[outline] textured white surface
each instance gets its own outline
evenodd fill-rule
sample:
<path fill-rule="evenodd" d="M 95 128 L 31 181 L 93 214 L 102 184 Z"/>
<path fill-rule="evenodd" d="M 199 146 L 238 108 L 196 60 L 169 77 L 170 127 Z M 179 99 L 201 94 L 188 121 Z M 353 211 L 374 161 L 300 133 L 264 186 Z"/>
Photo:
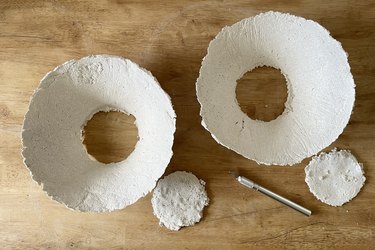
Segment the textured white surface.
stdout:
<path fill-rule="evenodd" d="M 47 74 L 41 81 L 30 102 L 29 110 L 25 117 L 22 134 L 24 163 L 30 170 L 34 180 L 43 185 L 43 189 L 55 200 L 64 203 L 67 207 L 84 211 L 110 211 L 123 208 L 133 203 L 145 195 L 155 187 L 157 181 L 164 172 L 172 156 L 172 149 L 175 127 L 175 114 L 169 97 L 161 88 L 157 81 L 150 73 L 129 60 L 115 56 L 99 55 L 86 57 L 79 60 L 68 61 Z M 101 111 L 117 110 L 133 115 L 136 119 L 135 123 L 138 128 L 139 138 L 134 150 L 127 159 L 117 163 L 104 164 L 90 159 L 81 140 L 82 128 L 95 113 Z"/>
<path fill-rule="evenodd" d="M 199 180 L 194 174 L 182 171 L 177 171 L 161 179 L 154 190 L 152 200 L 152 205 L 155 215 L 160 221 L 160 225 L 163 225 L 171 230 L 179 230 L 181 227 L 194 225 L 195 223 L 199 222 L 202 217 L 204 207 L 208 205 L 209 201 L 204 187 L 205 181 Z"/>
<path fill-rule="evenodd" d="M 311 192 L 321 201 L 332 206 L 340 206 L 354 198 L 357 195 L 364 184 L 366 179 L 363 170 L 362 166 L 350 152 L 345 150 L 336 151 L 335 149 L 328 154 L 323 152 L 319 156 L 315 156 L 305 168 L 306 178 L 305 180 L 309 187 Z"/>
<path fill-rule="evenodd" d="M 210 43 L 207 54 L 203 60 L 196 86 L 198 99 L 201 105 L 202 125 L 209 131 L 217 142 L 248 158 L 264 164 L 292 165 L 300 162 L 305 158 L 315 154 L 335 141 L 342 132 L 349 120 L 355 99 L 355 86 L 347 59 L 347 55 L 339 42 L 332 38 L 327 30 L 314 21 L 287 14 L 275 12 L 267 12 L 243 20 L 229 27 L 225 27 Z M 284 112 L 274 120 L 267 122 L 250 119 L 246 114 L 242 112 L 237 102 L 235 92 L 237 81 L 248 71 L 261 66 L 270 66 L 281 70 L 287 80 L 288 94 Z"/>

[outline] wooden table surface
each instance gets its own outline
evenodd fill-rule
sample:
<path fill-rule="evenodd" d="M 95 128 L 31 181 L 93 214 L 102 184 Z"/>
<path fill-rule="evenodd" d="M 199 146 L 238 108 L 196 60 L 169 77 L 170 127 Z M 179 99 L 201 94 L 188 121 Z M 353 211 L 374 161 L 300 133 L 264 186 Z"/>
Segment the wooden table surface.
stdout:
<path fill-rule="evenodd" d="M 189 249 L 246 248 L 250 247 L 271 248 L 370 248 L 375 246 L 374 230 L 375 226 L 375 47 L 375 1 L 260 1 L 128 1 L 123 0 L 79 1 L 63 1 L 1 0 L 0 6 L 0 249 L 70 248 Z M 159 226 L 157 218 L 152 213 L 150 194 L 125 209 L 109 213 L 82 213 L 66 209 L 63 205 L 51 200 L 32 179 L 22 161 L 20 133 L 30 97 L 42 77 L 56 66 L 70 59 L 83 57 L 90 54 L 114 54 L 128 58 L 151 71 L 171 98 L 178 117 L 173 157 L 165 173 L 181 170 L 191 171 L 206 182 L 211 203 L 204 211 L 204 217 L 198 225 L 174 232 Z M 242 19 L 267 10 L 275 10 L 287 12 L 317 21 L 329 30 L 349 54 L 349 60 L 357 87 L 355 107 L 349 123 L 344 132 L 326 151 L 334 147 L 349 149 L 364 165 L 367 181 L 363 189 L 355 199 L 341 207 L 331 207 L 320 202 L 310 193 L 304 181 L 304 168 L 309 159 L 293 167 L 261 166 L 217 144 L 200 124 L 199 107 L 195 91 L 195 82 L 209 42 L 225 25 L 230 25 Z M 280 112 L 285 94 L 283 79 L 271 69 L 248 73 L 246 83 L 240 83 L 237 90 L 240 103 L 249 116 L 264 119 L 271 119 Z M 98 154 L 111 157 L 123 156 L 127 144 L 111 145 L 113 139 L 120 138 L 134 144 L 136 130 L 125 118 L 103 113 L 87 129 L 87 136 L 95 136 L 86 143 L 93 145 Z M 314 214 L 310 217 L 306 217 L 258 193 L 240 186 L 226 171 L 236 168 L 265 186 L 311 209 Z M 105 145 L 114 149 L 106 154 Z M 99 130 L 106 134 L 95 137 Z M 103 125 L 107 130 L 100 130 Z"/>

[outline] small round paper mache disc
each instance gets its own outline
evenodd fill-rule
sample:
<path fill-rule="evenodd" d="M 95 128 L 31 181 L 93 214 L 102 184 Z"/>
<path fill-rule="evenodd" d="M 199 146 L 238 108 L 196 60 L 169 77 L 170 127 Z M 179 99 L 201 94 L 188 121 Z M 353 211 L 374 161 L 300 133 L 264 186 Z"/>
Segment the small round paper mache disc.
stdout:
<path fill-rule="evenodd" d="M 338 150 L 335 149 L 328 153 L 322 153 L 312 158 L 312 159 L 305 169 L 306 176 L 305 180 L 311 191 L 317 199 L 331 206 L 340 206 L 354 198 L 359 192 L 364 184 L 366 179 L 364 175 L 362 164 L 358 163 L 357 159 L 347 150 Z"/>
<path fill-rule="evenodd" d="M 153 193 L 152 201 L 152 205 L 155 216 L 160 220 L 160 225 L 163 225 L 169 229 L 177 231 L 182 227 L 190 226 L 200 221 L 202 217 L 204 207 L 209 205 L 209 199 L 205 190 L 205 183 L 203 180 L 199 180 L 196 176 L 191 173 L 181 171 L 177 171 L 165 177 L 159 181 Z"/>

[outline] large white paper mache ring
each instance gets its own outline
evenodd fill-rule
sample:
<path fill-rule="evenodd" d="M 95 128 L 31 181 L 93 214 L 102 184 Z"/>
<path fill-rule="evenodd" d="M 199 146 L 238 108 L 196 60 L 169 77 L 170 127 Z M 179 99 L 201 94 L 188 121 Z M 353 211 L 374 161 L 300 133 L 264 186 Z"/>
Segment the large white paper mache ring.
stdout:
<path fill-rule="evenodd" d="M 172 146 L 174 137 L 176 116 L 172 106 L 170 98 L 162 89 L 151 73 L 129 60 L 117 56 L 101 55 L 96 55 L 66 62 L 47 74 L 41 81 L 30 102 L 29 110 L 25 117 L 22 134 L 24 163 L 29 169 L 35 181 L 43 185 L 43 189 L 55 200 L 60 202 L 73 209 L 98 212 L 109 211 L 126 207 L 145 195 L 155 187 L 157 181 L 163 174 L 172 156 Z M 133 152 L 123 161 L 115 163 L 105 164 L 91 159 L 82 143 L 81 137 L 83 127 L 97 111 L 117 110 L 133 115 L 136 119 L 135 123 L 138 129 L 138 141 Z"/>
<path fill-rule="evenodd" d="M 247 158 L 254 160 L 259 163 L 269 165 L 291 165 L 301 162 L 304 158 L 312 156 L 335 141 L 342 132 L 349 120 L 355 100 L 355 86 L 348 62 L 347 55 L 340 43 L 330 36 L 329 32 L 316 22 L 288 14 L 276 12 L 267 12 L 243 20 L 229 27 L 225 27 L 209 44 L 207 54 L 203 60 L 196 86 L 198 99 L 201 105 L 202 124 L 212 135 L 217 142 Z M 287 82 L 288 95 L 284 112 L 274 120 L 266 122 L 249 118 L 240 108 L 237 101 L 235 92 L 237 81 L 248 71 L 260 66 L 268 66 L 280 69 Z"/>

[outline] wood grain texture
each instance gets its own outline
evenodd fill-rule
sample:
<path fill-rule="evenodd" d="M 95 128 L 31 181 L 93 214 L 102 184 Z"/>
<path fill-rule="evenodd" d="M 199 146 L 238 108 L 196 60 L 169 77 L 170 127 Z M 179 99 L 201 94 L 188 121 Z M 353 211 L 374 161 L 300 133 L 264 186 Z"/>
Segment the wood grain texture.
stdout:
<path fill-rule="evenodd" d="M 374 1 L 324 1 L 320 0 L 282 1 L 261 0 L 247 1 L 127 1 L 123 0 L 73 1 L 63 1 L 1 0 L 0 5 L 0 210 L 0 249 L 81 249 L 92 248 L 115 249 L 236 249 L 253 247 L 264 248 L 346 248 L 369 249 L 374 247 L 375 211 L 375 58 L 375 5 Z M 204 219 L 195 226 L 172 232 L 158 226 L 158 221 L 153 215 L 149 195 L 127 208 L 116 212 L 96 214 L 71 211 L 55 201 L 51 201 L 38 185 L 33 182 L 28 171 L 22 163 L 20 134 L 24 115 L 28 108 L 29 99 L 41 78 L 56 66 L 70 59 L 100 53 L 120 55 L 129 58 L 152 72 L 166 92 L 170 94 L 178 117 L 173 157 L 166 173 L 181 170 L 191 171 L 206 182 L 211 204 L 204 212 Z M 350 149 L 364 165 L 367 181 L 363 189 L 353 201 L 341 207 L 331 207 L 320 202 L 313 197 L 304 181 L 304 167 L 310 159 L 292 167 L 264 167 L 244 158 L 216 143 L 200 124 L 199 107 L 195 92 L 195 82 L 209 42 L 225 25 L 230 25 L 242 19 L 266 10 L 275 10 L 287 12 L 317 21 L 327 28 L 335 38 L 339 40 L 349 55 L 349 60 L 356 83 L 356 104 L 349 124 L 342 135 L 327 150 L 333 147 Z M 311 209 L 314 214 L 307 218 L 272 200 L 239 185 L 226 171 L 239 167 L 241 172 L 267 187 Z M 263 105 L 261 97 L 258 103 L 251 102 L 247 105 Z M 269 80 L 264 73 L 259 79 Z"/>
<path fill-rule="evenodd" d="M 118 111 L 105 112 L 101 111 L 96 113 L 87 123 L 82 132 L 82 141 L 90 158 L 106 164 L 114 162 L 119 162 L 125 160 L 133 151 L 138 140 L 138 130 L 135 124 L 135 117 L 131 115 L 128 115 Z"/>
<path fill-rule="evenodd" d="M 271 67 L 260 67 L 246 73 L 237 81 L 236 94 L 237 101 L 242 111 L 248 115 L 252 119 L 267 121 L 272 121 L 282 114 L 285 109 L 285 103 L 287 100 L 287 95 L 288 91 L 285 78 L 280 71 Z"/>

